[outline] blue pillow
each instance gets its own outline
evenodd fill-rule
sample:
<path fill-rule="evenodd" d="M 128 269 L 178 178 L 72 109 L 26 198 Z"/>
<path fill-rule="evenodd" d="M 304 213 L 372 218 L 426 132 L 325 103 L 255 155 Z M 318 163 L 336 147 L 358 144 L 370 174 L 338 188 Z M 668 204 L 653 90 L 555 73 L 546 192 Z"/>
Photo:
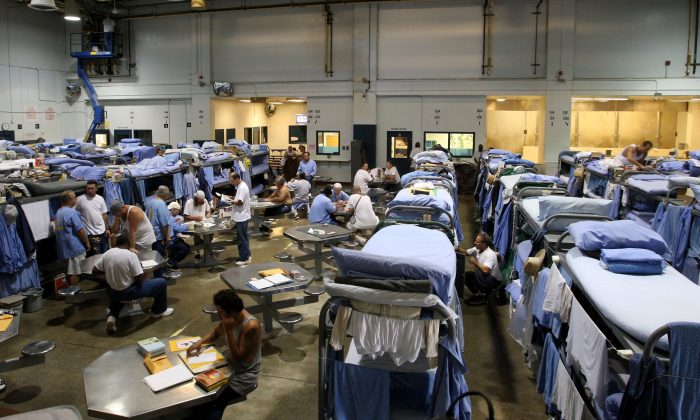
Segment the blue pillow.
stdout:
<path fill-rule="evenodd" d="M 691 151 L 690 150 L 689 155 L 692 159 L 696 159 L 700 160 L 700 150 L 694 150 L 696 151 Z"/>
<path fill-rule="evenodd" d="M 568 231 L 574 240 L 576 247 L 586 252 L 595 252 L 604 249 L 635 248 L 647 249 L 663 256 L 668 250 L 667 244 L 659 234 L 649 228 L 631 220 L 618 220 L 616 221 L 584 221 L 574 223 L 568 226 Z"/>

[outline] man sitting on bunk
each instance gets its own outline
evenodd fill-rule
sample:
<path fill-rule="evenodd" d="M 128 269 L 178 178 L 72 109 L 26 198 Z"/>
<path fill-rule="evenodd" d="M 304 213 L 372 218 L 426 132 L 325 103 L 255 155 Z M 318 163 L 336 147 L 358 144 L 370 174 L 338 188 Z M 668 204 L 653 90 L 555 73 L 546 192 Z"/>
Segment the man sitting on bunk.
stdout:
<path fill-rule="evenodd" d="M 317 165 L 315 161 L 311 159 L 309 152 L 303 152 L 303 160 L 299 163 L 298 172 L 300 173 L 304 173 L 307 181 L 311 182 L 315 176 L 317 171 Z"/>
<path fill-rule="evenodd" d="M 132 252 L 143 251 L 152 249 L 152 244 L 156 242 L 156 238 L 153 227 L 146 215 L 140 208 L 134 205 L 125 205 L 121 200 L 114 200 L 110 206 L 110 214 L 116 218 L 111 230 L 111 239 L 114 240 L 116 233 L 121 232 L 127 236 L 129 240 L 129 248 Z"/>
<path fill-rule="evenodd" d="M 295 219 L 299 218 L 298 212 L 301 208 L 305 208 L 307 212 L 310 198 L 311 184 L 305 178 L 305 173 L 299 173 L 296 177 L 287 183 L 288 189 L 294 194 L 291 208 Z"/>
<path fill-rule="evenodd" d="M 79 277 L 82 273 L 81 268 L 81 264 L 86 256 L 86 250 L 90 250 L 91 246 L 79 213 L 74 208 L 76 201 L 76 196 L 73 191 L 67 190 L 62 193 L 60 197 L 62 206 L 56 213 L 55 222 L 56 249 L 58 258 L 65 261 L 67 265 L 67 274 L 69 278 L 69 283 L 72 287 L 78 285 Z"/>
<path fill-rule="evenodd" d="M 154 301 L 151 311 L 151 317 L 158 318 L 168 316 L 174 312 L 173 308 L 167 307 L 167 285 L 164 278 L 156 278 L 145 280 L 142 266 L 137 255 L 128 251 L 129 245 L 129 238 L 125 235 L 118 235 L 115 240 L 115 247 L 110 249 L 98 259 L 93 269 L 93 274 L 99 274 L 104 273 L 107 283 L 107 290 L 110 303 L 106 327 L 108 333 L 115 333 L 117 319 L 125 301 L 140 299 L 146 297 L 153 297 Z"/>
<path fill-rule="evenodd" d="M 329 224 L 338 225 L 331 217 L 336 211 L 336 205 L 331 200 L 332 188 L 328 185 L 326 185 L 321 193 L 316 196 L 313 201 L 309 213 L 309 220 L 310 224 Z"/>
<path fill-rule="evenodd" d="M 187 257 L 190 251 L 190 247 L 182 238 L 180 234 L 188 230 L 188 225 L 180 222 L 184 219 L 179 215 L 181 208 L 180 203 L 174 201 L 167 205 L 168 207 L 170 215 L 169 220 L 173 234 L 168 245 L 168 268 L 172 270 L 179 270 L 178 264 Z"/>
<path fill-rule="evenodd" d="M 265 216 L 272 216 L 285 214 L 291 211 L 292 199 L 289 188 L 285 184 L 284 178 L 280 176 L 275 179 L 275 190 L 269 197 L 261 199 L 263 201 L 282 204 L 281 206 L 273 208 L 269 208 L 265 210 Z"/>
<path fill-rule="evenodd" d="M 353 188 L 352 194 L 349 198 L 347 203 L 346 210 L 353 213 L 348 222 L 347 227 L 352 233 L 352 237 L 362 242 L 364 241 L 355 236 L 356 232 L 359 230 L 374 230 L 379 222 L 379 220 L 374 211 L 370 197 L 361 193 L 361 187 L 356 185 Z"/>
<path fill-rule="evenodd" d="M 397 169 L 389 159 L 386 163 L 386 168 L 384 172 L 384 179 L 386 183 L 385 189 L 388 191 L 397 191 L 400 187 L 401 178 L 399 173 Z"/>
<path fill-rule="evenodd" d="M 205 198 L 205 194 L 202 190 L 198 190 L 193 197 L 186 201 L 184 208 L 184 217 L 185 221 L 198 221 L 198 222 L 211 217 L 211 208 L 208 202 Z"/>
<path fill-rule="evenodd" d="M 348 194 L 347 194 L 342 190 L 342 186 L 340 183 L 336 183 L 333 185 L 333 189 L 331 197 L 331 201 L 335 203 L 338 206 L 344 207 L 347 202 L 349 198 Z"/>
<path fill-rule="evenodd" d="M 456 252 L 469 256 L 468 261 L 475 266 L 475 271 L 465 273 L 465 283 L 470 292 L 474 295 L 465 301 L 466 305 L 475 306 L 486 304 L 489 294 L 498 288 L 501 283 L 501 275 L 498 260 L 498 254 L 494 251 L 490 236 L 484 233 L 479 233 L 476 237 L 474 243 L 474 247 L 467 250 L 461 248 L 457 248 Z"/>
<path fill-rule="evenodd" d="M 632 144 L 624 148 L 615 158 L 619 162 L 624 166 L 635 166 L 641 170 L 645 169 L 645 165 L 648 152 L 653 148 L 653 144 L 650 140 L 645 140 L 640 147 Z"/>

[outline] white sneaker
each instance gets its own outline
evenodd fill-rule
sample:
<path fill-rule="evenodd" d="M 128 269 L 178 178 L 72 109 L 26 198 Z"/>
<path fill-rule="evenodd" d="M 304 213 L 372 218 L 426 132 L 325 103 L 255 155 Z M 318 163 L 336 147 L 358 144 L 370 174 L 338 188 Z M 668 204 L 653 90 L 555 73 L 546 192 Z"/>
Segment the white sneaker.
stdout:
<path fill-rule="evenodd" d="M 151 315 L 149 315 L 153 318 L 157 318 L 169 316 L 173 314 L 174 310 L 173 308 L 169 307 L 165 310 L 165 311 L 159 314 L 151 313 Z"/>
<path fill-rule="evenodd" d="M 109 316 L 107 319 L 106 325 L 106 329 L 107 333 L 111 334 L 116 333 L 117 329 L 116 328 L 116 318 L 113 316 Z"/>
<path fill-rule="evenodd" d="M 249 259 L 241 261 L 237 261 L 235 264 L 238 266 L 244 266 L 252 263 L 252 257 L 249 258 Z"/>

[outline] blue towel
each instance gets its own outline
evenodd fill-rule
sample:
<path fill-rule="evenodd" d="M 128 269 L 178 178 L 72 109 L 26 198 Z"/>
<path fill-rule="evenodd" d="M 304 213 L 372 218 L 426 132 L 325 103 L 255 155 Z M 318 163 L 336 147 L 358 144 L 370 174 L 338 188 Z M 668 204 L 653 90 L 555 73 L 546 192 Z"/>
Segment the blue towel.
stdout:
<path fill-rule="evenodd" d="M 344 363 L 340 361 L 330 360 L 331 367 L 329 384 L 334 405 L 333 418 L 340 420 L 369 419 L 390 419 L 390 395 L 389 371 L 374 369 Z"/>
<path fill-rule="evenodd" d="M 662 274 L 665 266 L 665 260 L 661 256 L 650 250 L 638 248 L 623 248 L 619 249 L 601 249 L 600 261 L 610 272 L 621 274 L 638 274 L 643 275 Z"/>
<path fill-rule="evenodd" d="M 559 352 L 555 344 L 551 333 L 547 333 L 544 341 L 542 357 L 537 377 L 537 391 L 542 394 L 547 408 L 547 412 L 550 412 L 550 408 L 552 405 L 552 398 L 554 390 L 558 364 L 560 360 Z"/>
<path fill-rule="evenodd" d="M 675 420 L 697 418 L 700 408 L 700 324 L 679 322 L 669 324 L 670 329 L 669 336 L 669 353 L 670 357 L 669 366 L 668 391 L 667 401 L 668 419 Z"/>
<path fill-rule="evenodd" d="M 665 259 L 671 262 L 672 266 L 678 270 L 682 270 L 683 268 L 689 243 L 689 238 L 690 226 L 692 219 L 691 207 L 684 206 L 666 205 L 663 203 L 659 203 L 659 207 L 664 206 L 665 210 L 657 210 L 657 215 L 663 211 L 663 215 L 659 219 L 655 215 L 655 220 L 652 224 L 653 229 L 660 234 L 668 245 L 669 250 L 663 254 Z"/>

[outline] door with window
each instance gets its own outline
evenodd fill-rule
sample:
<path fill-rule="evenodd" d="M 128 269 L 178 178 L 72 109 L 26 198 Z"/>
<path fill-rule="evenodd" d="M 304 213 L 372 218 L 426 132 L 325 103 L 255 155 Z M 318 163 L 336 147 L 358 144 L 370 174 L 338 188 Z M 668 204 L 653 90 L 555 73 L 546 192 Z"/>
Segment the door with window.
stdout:
<path fill-rule="evenodd" d="M 387 160 L 391 160 L 396 167 L 400 175 L 410 172 L 410 166 L 411 160 L 410 155 L 412 148 L 412 131 L 387 131 Z"/>

